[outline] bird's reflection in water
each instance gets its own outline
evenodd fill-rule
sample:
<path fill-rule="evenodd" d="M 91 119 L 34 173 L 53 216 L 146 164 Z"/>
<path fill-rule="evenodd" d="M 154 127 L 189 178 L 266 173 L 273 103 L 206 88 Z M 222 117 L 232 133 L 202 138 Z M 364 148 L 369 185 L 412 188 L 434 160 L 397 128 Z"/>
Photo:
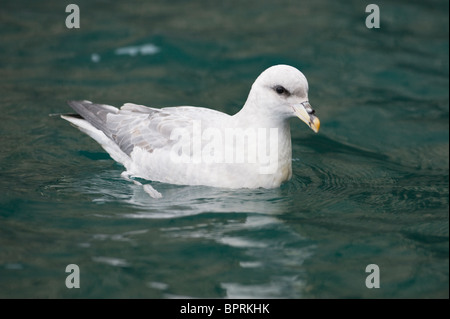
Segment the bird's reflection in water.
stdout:
<path fill-rule="evenodd" d="M 231 190 L 196 186 L 192 187 L 170 185 L 164 191 L 165 197 L 157 201 L 151 198 L 139 188 L 134 188 L 133 196 L 127 201 L 139 209 L 135 212 L 124 214 L 125 217 L 136 218 L 174 218 L 199 215 L 198 219 L 193 219 L 188 223 L 181 226 L 165 227 L 161 229 L 167 236 L 189 240 L 205 239 L 219 246 L 227 246 L 238 251 L 239 260 L 233 272 L 241 272 L 250 274 L 248 283 L 244 280 L 237 282 L 232 280 L 220 282 L 220 286 L 225 292 L 227 298 L 281 298 L 285 296 L 301 297 L 306 285 L 303 263 L 314 252 L 314 245 L 278 217 L 286 212 L 288 204 L 280 189 L 272 190 Z"/>
<path fill-rule="evenodd" d="M 110 202 L 121 203 L 122 209 L 114 213 L 117 218 L 130 219 L 158 220 L 158 232 L 167 239 L 177 240 L 184 245 L 197 245 L 199 240 L 216 251 L 225 250 L 230 254 L 222 258 L 234 260 L 229 275 L 222 278 L 214 278 L 226 298 L 265 298 L 302 297 L 306 285 L 304 263 L 316 249 L 312 241 L 300 234 L 286 223 L 283 216 L 292 210 L 289 198 L 285 193 L 286 189 L 241 189 L 235 190 L 198 186 L 178 186 L 159 183 L 154 183 L 156 187 L 164 192 L 164 198 L 153 199 L 140 187 L 117 178 L 117 172 L 102 172 L 83 183 L 84 190 L 97 195 L 94 201 L 100 204 Z M 165 298 L 179 297 L 166 292 Z"/>

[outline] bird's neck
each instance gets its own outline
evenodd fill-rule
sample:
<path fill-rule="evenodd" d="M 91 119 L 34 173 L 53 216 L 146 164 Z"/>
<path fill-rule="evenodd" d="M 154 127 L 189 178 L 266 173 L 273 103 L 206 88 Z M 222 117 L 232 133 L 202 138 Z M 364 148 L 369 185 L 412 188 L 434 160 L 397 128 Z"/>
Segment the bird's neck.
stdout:
<path fill-rule="evenodd" d="M 279 114 L 274 114 L 270 110 L 270 108 L 264 107 L 264 101 L 259 100 L 251 95 L 250 95 L 242 108 L 239 112 L 232 116 L 232 119 L 236 126 L 244 128 L 252 127 L 259 128 L 268 128 L 289 129 L 289 120 L 280 116 Z"/>

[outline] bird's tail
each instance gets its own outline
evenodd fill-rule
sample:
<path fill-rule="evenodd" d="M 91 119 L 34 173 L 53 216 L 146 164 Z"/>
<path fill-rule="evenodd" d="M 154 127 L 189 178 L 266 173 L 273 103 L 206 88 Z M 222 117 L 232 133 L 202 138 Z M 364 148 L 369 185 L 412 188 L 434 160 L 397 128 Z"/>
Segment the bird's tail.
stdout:
<path fill-rule="evenodd" d="M 110 155 L 114 160 L 126 166 L 126 164 L 130 161 L 130 157 L 120 149 L 120 147 L 108 136 L 110 133 L 106 125 L 106 117 L 108 113 L 117 113 L 118 109 L 114 107 L 106 105 L 97 104 L 87 101 L 68 101 L 69 105 L 79 114 L 61 114 L 60 117 L 69 122 L 81 131 L 88 135 L 100 144 Z"/>

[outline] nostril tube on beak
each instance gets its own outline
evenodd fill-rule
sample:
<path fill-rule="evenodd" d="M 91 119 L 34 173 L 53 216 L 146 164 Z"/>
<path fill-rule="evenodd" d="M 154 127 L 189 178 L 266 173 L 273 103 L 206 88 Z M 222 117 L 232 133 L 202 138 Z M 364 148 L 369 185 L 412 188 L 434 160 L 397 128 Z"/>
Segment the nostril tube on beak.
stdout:
<path fill-rule="evenodd" d="M 307 102 L 300 103 L 302 104 L 309 115 L 313 115 L 315 114 L 315 110 L 313 109 L 312 108 L 310 104 L 309 105 L 309 101 L 305 101 Z"/>

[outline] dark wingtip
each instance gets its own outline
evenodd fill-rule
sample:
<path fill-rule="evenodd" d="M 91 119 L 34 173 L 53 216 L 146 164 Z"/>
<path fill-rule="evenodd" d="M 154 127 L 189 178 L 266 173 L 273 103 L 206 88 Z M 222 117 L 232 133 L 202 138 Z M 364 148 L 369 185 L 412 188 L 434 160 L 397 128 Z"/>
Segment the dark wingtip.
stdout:
<path fill-rule="evenodd" d="M 76 112 L 79 114 L 81 114 L 82 118 L 85 118 L 86 117 L 86 113 L 84 111 L 90 106 L 94 104 L 90 101 L 84 100 L 67 100 L 67 104 Z"/>
<path fill-rule="evenodd" d="M 80 115 L 75 113 L 53 113 L 49 114 L 49 117 L 58 117 L 63 116 L 77 118 L 83 119 L 84 118 Z"/>
<path fill-rule="evenodd" d="M 86 100 L 68 100 L 66 101 L 69 106 L 73 107 L 73 105 L 82 104 L 82 105 L 85 104 L 93 104 L 93 102 Z"/>

